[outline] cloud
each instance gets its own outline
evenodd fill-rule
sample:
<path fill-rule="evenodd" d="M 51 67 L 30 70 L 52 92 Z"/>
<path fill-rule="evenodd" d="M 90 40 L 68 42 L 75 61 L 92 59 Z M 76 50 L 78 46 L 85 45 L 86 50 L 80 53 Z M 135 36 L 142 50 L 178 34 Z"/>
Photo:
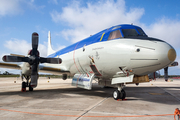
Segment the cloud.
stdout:
<path fill-rule="evenodd" d="M 61 31 L 60 34 L 62 36 L 67 40 L 69 40 L 73 43 L 81 40 L 106 28 L 119 24 L 128 24 L 133 23 L 133 24 L 141 26 L 148 35 L 149 36 L 161 39 L 167 42 L 176 48 L 180 48 L 180 39 L 179 41 L 180 35 L 179 33 L 180 29 L 180 21 L 167 18 L 168 17 L 158 18 L 157 17 L 158 20 L 150 25 L 146 25 L 146 24 L 139 22 L 142 17 L 145 11 L 143 8 L 130 8 L 128 11 L 124 0 L 113 1 L 107 0 L 105 1 L 101 1 L 94 3 L 86 2 L 86 6 L 82 6 L 80 2 L 75 1 L 74 0 L 72 4 L 62 8 L 62 12 L 59 12 L 55 10 L 50 13 L 51 17 L 54 22 L 63 24 L 64 25 L 69 28 Z"/>
<path fill-rule="evenodd" d="M 78 41 L 88 36 L 108 27 L 113 26 L 118 24 L 129 23 L 138 23 L 140 18 L 144 13 L 144 9 L 142 8 L 132 8 L 129 10 L 127 10 L 125 4 L 124 0 L 119 0 L 115 2 L 116 1 L 105 0 L 107 1 L 101 1 L 94 3 L 87 3 L 87 6 L 82 6 L 79 2 L 75 1 L 70 5 L 67 6 L 62 9 L 62 13 L 55 10 L 50 13 L 51 16 L 53 21 L 57 23 L 62 23 L 68 26 L 70 28 L 68 29 L 64 30 L 60 33 L 65 37 L 65 39 L 69 40 L 70 39 L 73 43 Z"/>
<path fill-rule="evenodd" d="M 175 19 L 171 19 L 166 16 L 158 18 L 154 18 L 157 20 L 149 25 L 148 25 L 144 23 L 140 22 L 140 20 L 143 16 L 145 12 L 145 8 L 137 8 L 139 7 L 127 9 L 125 2 L 125 0 L 101 0 L 95 3 L 89 2 L 88 2 L 84 5 L 77 1 L 72 1 L 74 2 L 62 8 L 62 12 L 55 10 L 50 13 L 52 20 L 53 21 L 58 24 L 61 24 L 68 28 L 59 32 L 59 35 L 63 36 L 66 40 L 70 40 L 73 43 L 81 40 L 102 30 L 115 25 L 120 24 L 130 24 L 132 23 L 141 27 L 142 27 L 149 37 L 152 37 L 161 39 L 167 42 L 177 49 L 177 50 L 180 49 L 180 39 L 179 41 L 180 35 L 179 33 L 180 29 L 180 21 Z M 175 71 L 179 71 L 180 69 L 179 65 L 178 67 L 174 67 Z M 178 54 L 176 61 L 180 62 L 180 58 Z M 179 72 L 176 72 L 176 74 L 179 74 Z"/>
<path fill-rule="evenodd" d="M 164 18 L 159 19 L 159 20 L 154 23 L 153 23 L 149 26 L 144 26 L 144 28 L 146 32 L 148 35 L 149 36 L 161 39 L 167 42 L 173 46 L 174 47 L 179 49 L 180 47 L 180 33 L 179 35 L 180 27 L 180 21 L 176 20 L 169 19 L 164 17 Z"/>
<path fill-rule="evenodd" d="M 39 12 L 41 9 L 45 8 L 45 5 L 37 6 L 34 2 L 34 0 L 24 0 L 26 1 L 22 0 L 0 0 L 0 16 L 13 15 L 15 15 L 23 13 L 27 7 L 31 9 L 35 10 Z"/>
<path fill-rule="evenodd" d="M 177 56 L 176 60 L 174 60 L 178 62 L 178 66 L 177 67 L 179 68 L 179 72 L 180 72 L 180 56 Z M 179 73 L 179 74 L 180 74 L 180 73 Z"/>
<path fill-rule="evenodd" d="M 53 50 L 58 51 L 68 46 L 61 45 L 57 45 L 56 49 Z"/>
<path fill-rule="evenodd" d="M 20 6 L 20 4 L 21 0 L 0 0 L 0 16 L 11 15 L 18 14 L 22 12 L 22 10 Z"/>
<path fill-rule="evenodd" d="M 9 40 L 5 42 L 4 46 L 11 51 L 13 52 L 11 53 L 23 55 L 27 55 L 28 51 L 32 49 L 31 44 L 32 43 L 29 43 L 25 40 L 21 40 L 13 38 L 14 39 Z M 41 58 L 42 57 L 46 57 L 47 55 L 47 50 L 46 43 L 42 44 L 39 44 L 38 49 L 40 53 Z"/>

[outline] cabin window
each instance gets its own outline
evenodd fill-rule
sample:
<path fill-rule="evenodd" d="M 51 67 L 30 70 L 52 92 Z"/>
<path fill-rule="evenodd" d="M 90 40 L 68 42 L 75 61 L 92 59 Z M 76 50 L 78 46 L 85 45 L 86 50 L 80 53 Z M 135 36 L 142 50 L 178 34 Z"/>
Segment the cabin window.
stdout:
<path fill-rule="evenodd" d="M 122 36 L 120 32 L 120 30 L 116 30 L 116 31 L 111 32 L 108 38 L 108 40 L 117 39 L 117 38 L 121 38 Z"/>
<path fill-rule="evenodd" d="M 137 31 L 134 29 L 121 29 L 124 36 L 124 37 L 128 37 L 137 36 L 139 35 Z"/>

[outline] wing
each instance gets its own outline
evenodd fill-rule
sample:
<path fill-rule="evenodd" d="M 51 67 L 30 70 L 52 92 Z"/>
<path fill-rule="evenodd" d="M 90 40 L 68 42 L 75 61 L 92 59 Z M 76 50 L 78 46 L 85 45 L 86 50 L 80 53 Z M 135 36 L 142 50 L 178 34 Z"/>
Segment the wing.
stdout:
<path fill-rule="evenodd" d="M 0 62 L 0 68 L 4 68 L 15 69 L 21 70 L 21 66 L 17 64 L 7 63 Z"/>
<path fill-rule="evenodd" d="M 64 74 L 68 74 L 71 72 L 67 70 L 66 70 L 62 67 L 58 68 L 60 67 L 56 68 L 58 67 L 47 66 L 43 65 L 39 65 L 39 72 L 48 73 L 49 73 L 57 75 Z"/>
<path fill-rule="evenodd" d="M 67 70 L 66 70 L 62 67 L 60 68 L 47 66 L 41 65 L 39 65 L 39 71 L 45 73 L 49 73 L 57 75 L 64 74 L 68 74 L 71 73 Z M 17 64 L 7 63 L 0 62 L 0 68 L 4 68 L 13 69 L 21 70 L 22 69 L 22 65 Z"/>

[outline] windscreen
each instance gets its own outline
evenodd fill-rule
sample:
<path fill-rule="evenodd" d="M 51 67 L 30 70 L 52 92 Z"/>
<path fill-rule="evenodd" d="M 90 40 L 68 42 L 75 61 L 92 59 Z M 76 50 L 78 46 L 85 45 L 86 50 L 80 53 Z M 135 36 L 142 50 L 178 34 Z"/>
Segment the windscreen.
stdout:
<path fill-rule="evenodd" d="M 147 38 L 147 36 L 142 29 L 138 28 L 137 29 L 140 34 L 140 36 L 146 36 Z"/>
<path fill-rule="evenodd" d="M 136 30 L 134 29 L 121 29 L 124 36 L 125 37 L 139 36 L 138 35 L 138 34 Z"/>
<path fill-rule="evenodd" d="M 137 37 L 137 36 L 144 36 L 147 37 L 147 35 L 144 33 L 144 31 L 141 29 L 140 28 L 137 28 L 138 32 L 136 31 L 136 29 L 121 29 L 122 30 L 122 32 L 125 38 L 128 38 L 128 37 Z M 139 32 L 139 33 L 138 33 Z"/>

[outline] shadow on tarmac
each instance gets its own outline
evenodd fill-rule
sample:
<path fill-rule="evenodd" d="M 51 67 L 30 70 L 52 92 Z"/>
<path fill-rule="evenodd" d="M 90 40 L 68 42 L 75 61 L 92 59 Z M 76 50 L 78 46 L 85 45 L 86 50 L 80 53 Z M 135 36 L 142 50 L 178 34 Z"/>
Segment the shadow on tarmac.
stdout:
<path fill-rule="evenodd" d="M 71 98 L 71 99 L 75 98 L 79 98 L 92 97 L 92 96 L 105 98 L 108 97 L 112 98 L 112 100 L 114 100 L 112 96 L 113 91 L 117 89 L 115 88 L 103 88 L 99 86 L 94 86 L 92 90 L 87 90 L 79 88 L 60 88 L 56 89 L 38 90 L 34 89 L 34 91 L 32 92 L 28 91 L 28 87 L 26 92 L 17 91 L 7 92 L 0 92 L 0 96 L 3 95 L 7 96 L 12 95 L 18 95 L 22 97 L 30 97 L 34 99 L 39 99 L 37 98 L 44 99 L 48 99 L 46 100 L 54 99 L 59 98 L 57 99 L 64 98 Z M 179 101 L 174 97 L 162 89 L 169 88 L 173 89 L 173 93 L 175 88 L 175 92 L 176 91 L 180 90 L 180 87 L 161 87 L 161 88 L 153 86 L 149 87 L 144 87 L 136 86 L 134 87 L 127 87 L 125 88 L 126 94 L 126 101 L 142 100 L 144 101 L 155 102 L 164 104 L 168 104 L 172 105 L 175 104 L 179 104 L 180 101 Z M 171 90 L 167 90 L 170 91 L 171 93 Z"/>

